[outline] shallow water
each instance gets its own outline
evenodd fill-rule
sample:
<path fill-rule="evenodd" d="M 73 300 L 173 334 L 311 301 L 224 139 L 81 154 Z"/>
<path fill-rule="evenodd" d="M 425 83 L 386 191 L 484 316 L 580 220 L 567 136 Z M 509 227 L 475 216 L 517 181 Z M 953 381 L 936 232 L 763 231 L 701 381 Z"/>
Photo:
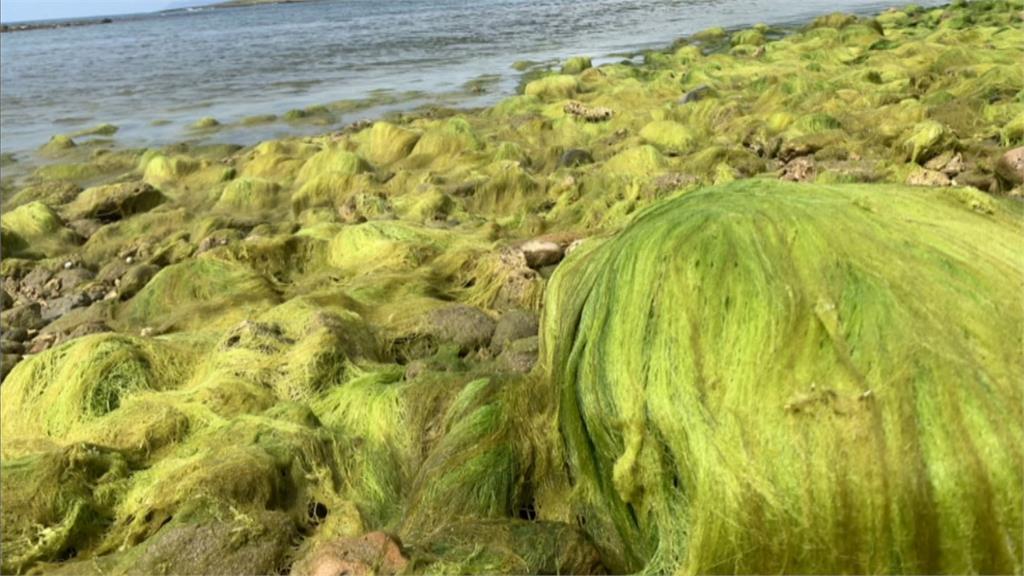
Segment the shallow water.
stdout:
<path fill-rule="evenodd" d="M 2 61 L 0 108 L 2 152 L 19 154 L 39 146 L 55 133 L 71 133 L 105 121 L 120 126 L 116 142 L 126 145 L 158 145 L 185 139 L 207 139 L 245 144 L 290 133 L 322 132 L 331 127 L 279 122 L 254 126 L 231 125 L 245 116 L 280 113 L 314 104 L 390 93 L 392 103 L 338 115 L 335 126 L 391 110 L 427 104 L 486 105 L 514 91 L 521 75 L 511 67 L 519 59 L 549 64 L 572 55 L 589 55 L 600 61 L 630 51 L 666 45 L 673 39 L 712 26 L 737 26 L 759 22 L 792 23 L 829 11 L 876 12 L 893 3 L 864 0 L 804 0 L 800 2 L 773 0 L 598 0 L 587 2 L 564 0 L 414 0 L 402 1 L 318 0 L 306 3 L 156 15 L 122 19 L 106 25 L 0 34 Z M 228 125 L 212 134 L 198 135 L 187 127 L 202 116 L 213 116 Z M 490 75 L 480 92 L 466 91 L 465 83 Z"/>

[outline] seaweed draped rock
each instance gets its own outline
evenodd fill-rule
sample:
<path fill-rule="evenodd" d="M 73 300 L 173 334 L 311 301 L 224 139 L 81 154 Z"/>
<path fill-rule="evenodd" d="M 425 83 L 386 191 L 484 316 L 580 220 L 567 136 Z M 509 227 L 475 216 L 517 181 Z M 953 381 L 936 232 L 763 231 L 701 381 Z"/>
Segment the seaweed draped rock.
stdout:
<path fill-rule="evenodd" d="M 808 186 L 752 180 L 693 193 L 649 208 L 613 240 L 577 251 L 556 273 L 550 285 L 544 323 L 544 362 L 558 401 L 558 423 L 573 484 L 572 508 L 602 552 L 604 563 L 618 571 L 709 573 L 1018 573 L 1022 567 L 1024 440 L 1021 280 L 1024 274 L 1020 232 L 1024 213 L 1018 203 L 994 203 L 982 214 L 969 202 L 978 192 L 921 191 L 893 186 Z"/>

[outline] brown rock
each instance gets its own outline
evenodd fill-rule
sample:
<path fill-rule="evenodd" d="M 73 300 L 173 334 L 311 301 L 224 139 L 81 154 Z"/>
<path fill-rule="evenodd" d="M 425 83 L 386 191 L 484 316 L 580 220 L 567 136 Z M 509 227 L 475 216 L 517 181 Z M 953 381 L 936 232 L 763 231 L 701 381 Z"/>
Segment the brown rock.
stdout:
<path fill-rule="evenodd" d="M 786 181 L 801 182 L 805 182 L 813 180 L 816 175 L 816 167 L 814 158 L 811 156 L 800 156 L 789 161 L 782 170 L 781 179 Z"/>
<path fill-rule="evenodd" d="M 15 354 L 10 354 L 4 353 L 0 359 L 0 381 L 2 381 L 18 363 L 22 360 L 22 356 Z"/>
<path fill-rule="evenodd" d="M 311 554 L 294 565 L 291 573 L 297 576 L 388 576 L 400 573 L 408 566 L 408 560 L 402 551 L 399 543 L 392 537 L 382 532 L 373 532 L 358 538 L 344 538 L 322 544 Z"/>
<path fill-rule="evenodd" d="M 913 186 L 924 186 L 941 187 L 950 186 L 952 183 L 948 176 L 942 172 L 922 168 L 912 173 L 907 179 L 906 184 Z"/>
<path fill-rule="evenodd" d="M 528 267 L 535 270 L 539 269 L 545 266 L 559 263 L 564 258 L 564 247 L 555 242 L 544 240 L 530 240 L 519 246 L 525 258 Z"/>
<path fill-rule="evenodd" d="M 1010 187 L 1021 185 L 1024 181 L 1024 147 L 1019 147 L 1008 151 L 1000 157 L 995 166 L 996 174 L 1003 180 L 1010 184 Z"/>
<path fill-rule="evenodd" d="M 42 334 L 34 339 L 29 346 L 27 353 L 32 355 L 41 353 L 47 350 L 55 344 L 57 340 L 57 336 L 54 334 Z"/>

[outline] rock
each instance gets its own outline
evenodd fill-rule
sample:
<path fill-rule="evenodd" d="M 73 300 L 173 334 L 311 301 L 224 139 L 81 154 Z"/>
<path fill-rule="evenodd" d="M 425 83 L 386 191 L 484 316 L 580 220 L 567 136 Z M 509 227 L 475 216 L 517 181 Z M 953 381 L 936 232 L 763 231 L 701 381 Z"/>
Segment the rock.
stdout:
<path fill-rule="evenodd" d="M 705 84 L 702 84 L 687 92 L 681 99 L 679 104 L 686 104 L 698 101 L 710 95 L 712 91 L 711 87 Z"/>
<path fill-rule="evenodd" d="M 507 343 L 537 335 L 539 328 L 539 321 L 535 313 L 519 309 L 507 311 L 499 320 L 490 343 L 490 350 L 496 357 L 503 351 Z"/>
<path fill-rule="evenodd" d="M 588 122 L 603 122 L 611 119 L 614 113 L 611 109 L 604 107 L 591 107 L 577 101 L 570 101 L 562 108 L 565 113 Z"/>
<path fill-rule="evenodd" d="M 23 342 L 29 339 L 28 329 L 3 325 L 3 337 L 6 339 L 19 342 Z"/>
<path fill-rule="evenodd" d="M 46 285 L 52 277 L 52 273 L 48 270 L 40 266 L 36 266 L 20 281 L 20 292 L 31 299 L 40 299 L 44 293 Z"/>
<path fill-rule="evenodd" d="M 950 186 L 952 183 L 949 177 L 942 172 L 923 168 L 916 170 L 907 177 L 906 184 L 913 186 L 926 186 L 939 187 Z"/>
<path fill-rule="evenodd" d="M 57 273 L 51 280 L 51 282 L 56 282 L 59 291 L 65 294 L 78 287 L 86 283 L 91 281 L 95 278 L 95 274 L 86 268 L 78 267 L 70 268 L 66 267 Z"/>
<path fill-rule="evenodd" d="M 29 346 L 27 353 L 33 355 L 38 354 L 47 350 L 55 344 L 58 336 L 54 334 L 43 334 L 34 339 Z"/>
<path fill-rule="evenodd" d="M 2 312 L 2 324 L 5 331 L 14 328 L 21 328 L 27 330 L 36 330 L 44 325 L 41 312 L 41 307 L 39 303 L 34 302 L 32 303 L 15 306 Z"/>
<path fill-rule="evenodd" d="M 1024 146 L 1009 150 L 1002 155 L 995 165 L 995 170 L 997 175 L 1012 186 L 1021 185 L 1024 181 Z"/>
<path fill-rule="evenodd" d="M 94 219 L 107 223 L 117 221 L 133 215 L 151 210 L 163 202 L 166 198 L 157 189 L 144 182 L 129 182 L 85 189 L 66 209 L 67 220 Z"/>
<path fill-rule="evenodd" d="M 964 171 L 965 165 L 961 154 L 947 151 L 931 159 L 924 164 L 924 168 L 943 173 L 951 178 Z"/>
<path fill-rule="evenodd" d="M 588 151 L 580 149 L 569 149 L 561 155 L 558 164 L 559 167 L 566 167 L 570 168 L 593 163 L 594 161 L 592 156 Z"/>
<path fill-rule="evenodd" d="M 91 303 L 91 299 L 83 292 L 69 294 L 52 300 L 45 301 L 41 311 L 41 315 L 44 322 L 48 323 L 66 314 L 75 308 L 87 306 Z"/>
<path fill-rule="evenodd" d="M 426 316 L 424 329 L 431 336 L 441 342 L 456 344 L 463 353 L 479 349 L 488 346 L 495 330 L 496 322 L 478 308 L 465 305 L 451 305 L 431 311 Z"/>
<path fill-rule="evenodd" d="M 121 278 L 118 287 L 118 295 L 121 300 L 126 300 L 132 297 L 137 293 L 159 272 L 160 268 L 154 265 L 148 264 L 142 264 L 131 267 Z"/>
<path fill-rule="evenodd" d="M 536 270 L 549 265 L 556 264 L 562 260 L 564 256 L 564 248 L 556 242 L 543 240 L 531 240 L 519 246 L 526 260 L 527 266 L 532 269 Z"/>
<path fill-rule="evenodd" d="M 8 339 L 5 337 L 0 340 L 0 352 L 6 355 L 11 354 L 19 355 L 23 353 L 25 348 L 22 342 L 15 340 Z"/>
<path fill-rule="evenodd" d="M 0 359 L 0 380 L 1 382 L 22 359 L 22 356 L 15 354 L 10 354 L 4 353 Z"/>
<path fill-rule="evenodd" d="M 802 182 L 813 181 L 816 175 L 816 167 L 814 158 L 811 156 L 800 156 L 791 160 L 783 167 L 780 179 L 787 181 Z"/>
<path fill-rule="evenodd" d="M 6 289 L 2 289 L 0 292 L 0 309 L 5 310 L 13 306 L 14 300 L 12 296 L 8 293 Z"/>
<path fill-rule="evenodd" d="M 396 539 L 382 532 L 373 532 L 357 538 L 343 538 L 323 543 L 308 556 L 296 562 L 292 569 L 293 576 L 385 576 L 394 575 L 404 571 L 409 562 Z"/>
<path fill-rule="evenodd" d="M 529 372 L 536 363 L 539 355 L 539 340 L 538 336 L 533 336 L 516 340 L 507 344 L 504 350 L 498 358 L 498 365 L 500 369 L 508 372 L 524 374 Z"/>
<path fill-rule="evenodd" d="M 87 239 L 94 235 L 98 230 L 104 226 L 104 223 L 94 219 L 76 219 L 67 223 L 67 227 L 81 237 Z"/>
<path fill-rule="evenodd" d="M 591 58 L 582 56 L 570 57 L 562 66 L 561 71 L 562 74 L 578 74 L 592 67 L 592 62 Z"/>

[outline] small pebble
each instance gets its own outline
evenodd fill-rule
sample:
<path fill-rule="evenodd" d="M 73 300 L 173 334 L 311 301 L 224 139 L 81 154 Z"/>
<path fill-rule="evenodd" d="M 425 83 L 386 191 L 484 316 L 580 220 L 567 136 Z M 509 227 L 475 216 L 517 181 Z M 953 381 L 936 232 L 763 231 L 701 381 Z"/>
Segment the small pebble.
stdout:
<path fill-rule="evenodd" d="M 74 265 L 74 263 L 70 261 L 66 261 L 63 265 L 64 269 L 69 270 L 67 269 L 71 269 Z"/>
<path fill-rule="evenodd" d="M 131 256 L 129 256 L 125 258 L 125 262 L 128 264 L 132 264 L 134 262 L 134 258 Z"/>

